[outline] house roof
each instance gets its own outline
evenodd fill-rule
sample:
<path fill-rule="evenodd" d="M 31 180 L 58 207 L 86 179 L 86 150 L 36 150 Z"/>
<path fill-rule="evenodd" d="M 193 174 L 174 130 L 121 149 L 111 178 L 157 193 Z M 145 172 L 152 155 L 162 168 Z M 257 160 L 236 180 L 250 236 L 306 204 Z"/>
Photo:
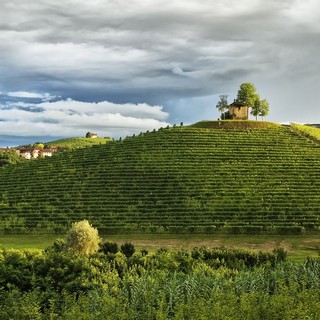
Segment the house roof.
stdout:
<path fill-rule="evenodd" d="M 231 107 L 246 107 L 248 106 L 236 100 L 233 100 L 235 101 L 228 106 Z"/>

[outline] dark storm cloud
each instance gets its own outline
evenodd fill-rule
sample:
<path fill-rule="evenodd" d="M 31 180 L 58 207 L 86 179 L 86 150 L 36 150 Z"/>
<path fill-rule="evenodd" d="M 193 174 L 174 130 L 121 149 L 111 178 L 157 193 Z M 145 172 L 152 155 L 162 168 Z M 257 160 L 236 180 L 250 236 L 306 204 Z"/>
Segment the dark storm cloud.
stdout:
<path fill-rule="evenodd" d="M 317 107 L 316 91 L 319 80 L 320 64 L 318 60 L 320 29 L 319 25 L 320 5 L 316 0 L 293 1 L 231 0 L 192 0 L 188 1 L 176 0 L 156 2 L 152 0 L 115 1 L 97 0 L 82 2 L 74 0 L 40 0 L 32 2 L 21 0 L 2 0 L 0 4 L 0 92 L 23 92 L 41 95 L 46 94 L 88 102 L 109 101 L 121 104 L 130 103 L 145 103 L 164 106 L 171 118 L 185 120 L 184 115 L 188 114 L 188 122 L 210 115 L 209 107 L 212 111 L 212 119 L 217 116 L 214 106 L 220 93 L 227 93 L 233 99 L 240 84 L 249 81 L 255 84 L 259 93 L 270 101 L 270 120 L 281 121 L 288 120 L 313 122 L 315 116 L 320 117 Z M 310 113 L 301 115 L 300 106 L 307 94 Z M 13 98 L 6 95 L 9 102 Z M 2 95 L 0 100 L 5 102 Z"/>

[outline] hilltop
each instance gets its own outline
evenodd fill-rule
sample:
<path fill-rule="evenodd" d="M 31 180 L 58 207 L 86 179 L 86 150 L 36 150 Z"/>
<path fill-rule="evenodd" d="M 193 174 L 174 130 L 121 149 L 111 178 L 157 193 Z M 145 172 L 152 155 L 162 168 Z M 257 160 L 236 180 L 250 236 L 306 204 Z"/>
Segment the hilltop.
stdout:
<path fill-rule="evenodd" d="M 320 227 L 320 199 L 318 190 L 320 185 L 320 146 L 292 127 L 269 124 L 253 128 L 237 122 L 238 129 L 199 128 L 199 124 L 187 127 L 177 126 L 148 132 L 122 140 L 75 150 L 52 157 L 6 167 L 0 170 L 0 214 L 1 220 L 0 229 L 7 232 L 24 232 L 34 230 L 46 232 L 64 232 L 74 220 L 88 219 L 103 232 L 163 232 L 212 233 L 216 232 L 249 233 L 288 233 L 317 232 Z"/>
<path fill-rule="evenodd" d="M 282 125 L 280 125 L 275 123 L 262 121 L 242 120 L 233 121 L 233 120 L 223 120 L 218 121 L 204 120 L 191 125 L 190 126 L 190 127 L 199 128 L 216 129 L 237 130 L 263 129 L 271 128 L 277 128 Z"/>
<path fill-rule="evenodd" d="M 112 139 L 108 138 L 85 138 L 76 137 L 72 138 L 68 138 L 51 141 L 45 144 L 49 147 L 55 146 L 60 148 L 69 149 L 75 149 L 88 147 L 94 145 L 100 144 L 104 144 L 110 141 Z"/>

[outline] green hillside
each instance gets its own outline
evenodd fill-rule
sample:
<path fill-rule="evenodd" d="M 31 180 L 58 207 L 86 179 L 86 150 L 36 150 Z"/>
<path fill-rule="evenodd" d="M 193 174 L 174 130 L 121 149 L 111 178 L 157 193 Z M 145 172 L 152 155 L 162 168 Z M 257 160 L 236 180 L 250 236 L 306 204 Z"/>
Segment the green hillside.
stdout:
<path fill-rule="evenodd" d="M 51 141 L 45 144 L 49 147 L 54 146 L 62 148 L 73 149 L 82 148 L 98 144 L 104 144 L 110 141 L 110 138 L 84 138 L 77 137 L 73 138 L 68 138 Z"/>
<path fill-rule="evenodd" d="M 86 218 L 101 231 L 112 232 L 185 232 L 280 233 L 318 232 L 320 225 L 320 148 L 317 144 L 294 131 L 289 127 L 271 125 L 263 128 L 209 129 L 193 127 L 173 127 L 143 134 L 122 140 L 76 150 L 53 157 L 5 167 L 0 172 L 0 229 L 7 232 L 38 230 L 46 232 L 62 232 L 69 228 L 71 222 Z"/>

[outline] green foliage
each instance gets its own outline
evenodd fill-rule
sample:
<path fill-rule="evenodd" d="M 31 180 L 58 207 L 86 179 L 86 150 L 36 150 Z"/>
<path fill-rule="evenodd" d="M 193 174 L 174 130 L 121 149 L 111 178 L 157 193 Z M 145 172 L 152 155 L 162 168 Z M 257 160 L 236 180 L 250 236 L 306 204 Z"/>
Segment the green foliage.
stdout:
<path fill-rule="evenodd" d="M 79 137 L 75 138 L 69 138 L 52 141 L 46 143 L 47 147 L 54 146 L 61 148 L 70 150 L 88 147 L 96 145 L 105 144 L 112 140 L 109 138 L 82 138 Z"/>
<path fill-rule="evenodd" d="M 260 95 L 256 93 L 256 89 L 254 85 L 251 83 L 244 83 L 240 85 L 240 89 L 238 91 L 237 98 L 237 102 L 238 102 L 251 108 L 251 114 L 256 117 L 256 121 L 258 116 L 264 117 L 265 116 L 269 113 L 269 104 L 267 100 L 266 99 L 260 100 Z"/>
<path fill-rule="evenodd" d="M 68 233 L 66 239 L 66 249 L 74 253 L 79 254 L 89 255 L 98 251 L 99 247 L 99 244 L 101 240 L 98 233 L 97 229 L 92 227 L 87 220 L 83 220 L 79 222 L 73 223 L 71 228 Z"/>
<path fill-rule="evenodd" d="M 55 157 L 26 162 L 12 166 L 6 166 L 0 170 L 0 232 L 21 232 L 66 233 L 73 222 L 87 219 L 102 233 L 192 233 L 287 234 L 318 233 L 320 229 L 320 198 L 319 194 L 320 180 L 320 150 L 314 142 L 289 127 L 260 121 L 208 121 L 189 126 L 176 126 L 104 144 L 63 153 Z"/>
<path fill-rule="evenodd" d="M 1 150 L 0 151 L 0 167 L 11 164 L 14 164 L 25 161 L 25 159 L 19 158 L 18 154 L 17 154 L 15 149 L 10 149 L 5 151 Z"/>
<path fill-rule="evenodd" d="M 131 243 L 125 242 L 127 243 L 122 244 L 120 248 L 121 252 L 128 258 L 129 258 L 134 254 L 135 250 L 134 245 Z"/>
<path fill-rule="evenodd" d="M 55 252 L 51 250 L 32 252 L 9 250 L 0 251 L 0 319 L 161 319 L 244 319 L 318 319 L 320 312 L 319 300 L 320 296 L 319 286 L 320 280 L 320 259 L 308 259 L 300 263 L 277 260 L 276 253 L 235 250 L 200 248 L 195 248 L 192 252 L 184 251 L 159 250 L 155 253 L 137 254 L 127 259 L 120 253 L 113 255 L 96 254 L 89 256 L 75 256 L 67 252 Z"/>
<path fill-rule="evenodd" d="M 312 139 L 316 139 L 314 140 L 320 141 L 320 130 L 318 127 L 314 127 L 307 125 L 301 125 L 294 123 L 290 125 L 297 131 L 297 132 L 306 136 Z"/>
<path fill-rule="evenodd" d="M 261 116 L 262 120 L 264 116 L 266 116 L 269 112 L 269 104 L 267 100 L 266 99 L 260 100 L 258 97 L 254 102 L 254 104 L 251 111 L 251 114 L 256 117 L 256 121 L 258 116 Z"/>
<path fill-rule="evenodd" d="M 106 241 L 100 244 L 100 250 L 98 251 L 105 253 L 103 254 L 107 254 L 110 253 L 115 254 L 119 251 L 118 244 L 114 242 L 110 241 Z"/>
<path fill-rule="evenodd" d="M 237 100 L 238 102 L 249 107 L 254 108 L 254 104 L 258 97 L 257 93 L 256 95 L 256 90 L 255 86 L 251 83 L 242 83 L 240 86 L 239 91 L 238 89 Z"/>
<path fill-rule="evenodd" d="M 220 99 L 217 104 L 216 107 L 221 114 L 222 114 L 227 111 L 228 107 L 228 103 L 227 98 L 228 100 L 228 95 L 220 95 L 219 98 Z"/>

